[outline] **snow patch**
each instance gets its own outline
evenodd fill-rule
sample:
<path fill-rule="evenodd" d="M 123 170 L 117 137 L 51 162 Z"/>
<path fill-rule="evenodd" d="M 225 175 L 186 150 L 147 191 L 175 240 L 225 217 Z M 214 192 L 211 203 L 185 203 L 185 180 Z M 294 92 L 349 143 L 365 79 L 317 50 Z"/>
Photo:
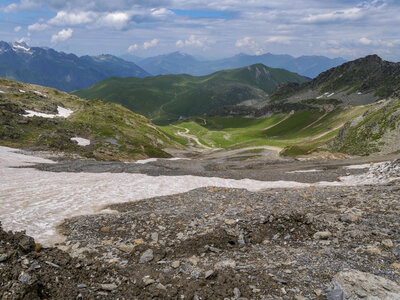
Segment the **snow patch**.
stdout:
<path fill-rule="evenodd" d="M 146 164 L 151 162 L 155 162 L 159 159 L 157 158 L 150 158 L 148 159 L 147 159 L 135 161 L 136 164 Z"/>
<path fill-rule="evenodd" d="M 26 110 L 26 111 L 27 114 L 22 115 L 25 117 L 31 117 L 36 116 L 46 118 L 52 118 L 59 117 L 68 118 L 73 112 L 72 110 L 68 109 L 59 106 L 57 107 L 58 113 L 57 115 L 53 114 L 50 114 L 42 113 L 30 110 Z"/>
<path fill-rule="evenodd" d="M 400 178 L 400 159 L 397 166 L 390 165 L 375 166 L 371 167 L 368 173 L 356 176 L 342 177 L 340 182 L 321 182 L 312 184 L 289 181 L 260 181 L 248 179 L 238 180 L 213 177 L 185 176 L 150 176 L 143 174 L 111 173 L 70 173 L 64 172 L 56 173 L 41 171 L 31 168 L 12 168 L 18 166 L 25 166 L 36 163 L 53 163 L 52 161 L 33 156 L 15 152 L 19 150 L 6 147 L 0 147 L 0 176 L 2 180 L 0 186 L 0 219 L 5 229 L 16 231 L 25 230 L 39 242 L 49 246 L 62 238 L 57 234 L 56 226 L 66 218 L 81 215 L 98 213 L 102 211 L 106 205 L 186 192 L 201 187 L 213 186 L 231 188 L 243 188 L 253 191 L 274 188 L 294 188 L 316 186 L 346 186 L 387 182 L 396 177 Z"/>
<path fill-rule="evenodd" d="M 34 91 L 34 93 L 38 95 L 44 97 L 48 97 L 42 93 L 38 91 Z"/>
<path fill-rule="evenodd" d="M 21 50 L 27 52 L 31 49 L 26 47 L 25 47 L 20 44 L 13 44 L 13 49 L 17 50 Z"/>
<path fill-rule="evenodd" d="M 328 98 L 334 95 L 336 93 L 332 93 L 328 95 L 327 94 L 327 98 Z"/>
<path fill-rule="evenodd" d="M 84 138 L 78 137 L 74 137 L 70 139 L 73 141 L 76 141 L 77 142 L 79 146 L 86 146 L 90 145 L 90 140 Z"/>
<path fill-rule="evenodd" d="M 0 90 L 0 93 L 2 94 L 6 93 L 4 91 Z"/>
<path fill-rule="evenodd" d="M 56 116 L 65 117 L 63 118 L 68 118 L 73 112 L 72 110 L 68 109 L 58 106 L 57 108 L 58 112 L 58 115 Z"/>
<path fill-rule="evenodd" d="M 345 169 L 363 169 L 370 168 L 371 166 L 371 164 L 363 164 L 359 165 L 354 165 L 346 166 Z"/>
<path fill-rule="evenodd" d="M 26 91 L 21 89 L 19 89 L 19 92 L 22 93 L 26 93 Z"/>

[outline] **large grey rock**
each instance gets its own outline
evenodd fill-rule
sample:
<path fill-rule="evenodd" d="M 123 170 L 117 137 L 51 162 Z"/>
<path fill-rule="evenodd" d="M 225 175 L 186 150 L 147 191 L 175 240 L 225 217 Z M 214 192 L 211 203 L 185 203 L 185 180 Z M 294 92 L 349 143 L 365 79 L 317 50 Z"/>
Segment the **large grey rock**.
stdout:
<path fill-rule="evenodd" d="M 335 287 L 333 290 L 327 292 L 327 300 L 342 300 L 346 299 L 351 300 L 361 299 L 368 300 L 400 300 L 400 286 L 396 283 L 385 278 L 368 273 L 361 272 L 356 270 L 350 270 L 348 271 L 343 271 L 338 273 L 334 276 L 333 283 Z"/>
<path fill-rule="evenodd" d="M 145 251 L 140 258 L 139 263 L 144 263 L 149 262 L 154 259 L 153 250 L 151 249 L 149 249 Z"/>

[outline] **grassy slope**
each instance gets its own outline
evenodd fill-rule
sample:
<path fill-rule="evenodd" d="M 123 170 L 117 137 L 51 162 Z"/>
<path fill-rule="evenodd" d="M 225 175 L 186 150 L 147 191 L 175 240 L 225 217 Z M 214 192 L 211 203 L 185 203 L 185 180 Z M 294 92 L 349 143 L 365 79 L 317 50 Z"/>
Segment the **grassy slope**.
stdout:
<path fill-rule="evenodd" d="M 358 155 L 368 155 L 379 152 L 388 153 L 400 150 L 400 133 L 400 98 L 393 98 L 381 105 L 373 106 L 355 122 L 348 122 L 343 129 L 330 145 L 332 150 Z M 393 137 L 389 140 L 386 135 L 392 133 Z"/>
<path fill-rule="evenodd" d="M 100 159 L 123 160 L 128 160 L 147 157 L 168 157 L 169 155 L 160 149 L 164 147 L 175 147 L 179 145 L 161 132 L 148 120 L 144 117 L 136 114 L 121 106 L 113 103 L 105 103 L 99 100 L 89 101 L 52 89 L 38 86 L 24 84 L 8 80 L 0 80 L 0 90 L 7 93 L 0 93 L 0 145 L 16 147 L 23 147 L 30 146 L 38 149 L 63 151 Z M 26 118 L 22 116 L 25 110 L 31 110 L 53 114 L 57 114 L 57 105 L 75 111 L 69 118 L 58 118 L 50 119 L 39 117 Z M 92 140 L 94 144 L 87 147 L 79 146 L 69 139 L 76 136 Z M 34 91 L 38 91 L 47 97 L 36 95 Z M 27 93 L 20 93 L 19 89 L 25 90 Z"/>
<path fill-rule="evenodd" d="M 145 115 L 153 120 L 166 123 L 170 120 L 176 120 L 181 116 L 188 116 L 201 115 L 215 108 L 225 105 L 233 105 L 249 99 L 264 99 L 267 94 L 275 90 L 278 85 L 283 82 L 305 82 L 303 76 L 280 69 L 272 69 L 259 64 L 244 68 L 217 72 L 207 76 L 195 77 L 187 75 L 167 75 L 143 78 L 111 78 L 100 82 L 87 89 L 73 92 L 81 97 L 92 99 L 99 98 L 112 102 L 118 103 L 138 113 Z"/>
<path fill-rule="evenodd" d="M 343 125 L 347 120 L 352 119 L 364 113 L 368 109 L 365 107 L 355 107 L 347 110 L 338 109 L 328 113 L 317 111 L 298 111 L 284 120 L 288 115 L 282 114 L 276 114 L 271 117 L 264 119 L 240 118 L 209 117 L 199 118 L 194 118 L 189 121 L 179 122 L 174 125 L 159 127 L 164 131 L 171 135 L 184 130 L 181 128 L 188 128 L 191 134 L 196 136 L 206 145 L 218 148 L 227 148 L 232 149 L 256 146 L 276 146 L 280 147 L 295 146 L 299 148 L 297 152 L 303 149 L 307 151 L 325 144 L 333 139 L 339 131 L 339 127 Z"/>

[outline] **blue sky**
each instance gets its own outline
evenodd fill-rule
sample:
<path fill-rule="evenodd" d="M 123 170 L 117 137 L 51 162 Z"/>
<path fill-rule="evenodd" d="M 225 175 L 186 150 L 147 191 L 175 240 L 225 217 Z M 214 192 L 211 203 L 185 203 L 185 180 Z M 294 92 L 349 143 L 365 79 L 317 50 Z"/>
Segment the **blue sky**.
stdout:
<path fill-rule="evenodd" d="M 259 54 L 270 52 L 278 54 L 305 55 L 321 55 L 351 59 L 374 53 L 393 61 L 400 61 L 400 0 L 294 0 L 290 1 L 274 0 L 125 0 L 6 0 L 0 1 L 0 39 L 7 41 L 25 41 L 32 46 L 45 46 L 80 55 L 93 55 L 105 53 L 116 54 L 130 53 L 134 55 L 144 57 L 178 51 L 209 58 L 227 57 L 242 52 L 250 54 Z"/>

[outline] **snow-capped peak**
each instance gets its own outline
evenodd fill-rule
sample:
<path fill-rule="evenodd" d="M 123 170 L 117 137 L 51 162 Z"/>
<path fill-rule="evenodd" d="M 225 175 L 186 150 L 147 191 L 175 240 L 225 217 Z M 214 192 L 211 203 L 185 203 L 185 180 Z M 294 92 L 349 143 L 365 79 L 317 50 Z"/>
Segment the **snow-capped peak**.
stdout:
<path fill-rule="evenodd" d="M 13 49 L 16 51 L 20 51 L 29 52 L 30 48 L 25 42 L 16 42 L 12 44 Z"/>

